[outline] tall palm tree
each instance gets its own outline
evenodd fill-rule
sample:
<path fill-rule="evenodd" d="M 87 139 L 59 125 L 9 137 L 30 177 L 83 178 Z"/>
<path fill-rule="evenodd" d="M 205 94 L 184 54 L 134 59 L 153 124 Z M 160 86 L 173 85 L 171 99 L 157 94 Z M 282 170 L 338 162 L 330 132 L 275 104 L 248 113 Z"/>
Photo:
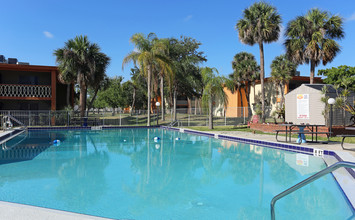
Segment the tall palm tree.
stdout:
<path fill-rule="evenodd" d="M 147 125 L 150 126 L 151 122 L 150 123 L 151 100 L 151 88 L 152 84 L 151 80 L 153 72 L 156 68 L 156 65 L 160 65 L 163 66 L 166 62 L 166 58 L 164 53 L 165 51 L 165 45 L 159 41 L 157 37 L 154 33 L 150 33 L 146 38 L 142 33 L 138 33 L 131 36 L 130 40 L 135 46 L 135 50 L 131 52 L 124 58 L 122 66 L 123 67 L 130 62 L 133 61 L 136 66 L 137 63 L 142 74 L 143 74 L 147 77 L 148 115 L 147 121 Z"/>
<path fill-rule="evenodd" d="M 288 23 L 286 30 L 286 40 L 284 44 L 286 48 L 286 53 L 290 60 L 298 64 L 310 63 L 310 84 L 314 84 L 314 77 L 315 67 L 319 65 L 321 60 L 324 66 L 329 62 L 331 62 L 340 51 L 340 46 L 334 39 L 341 39 L 344 37 L 343 24 L 343 20 L 340 16 L 334 15 L 330 15 L 330 13 L 326 11 L 322 11 L 316 8 L 309 10 L 306 15 L 297 17 Z"/>
<path fill-rule="evenodd" d="M 261 87 L 262 115 L 262 121 L 265 122 L 265 116 L 264 114 L 265 106 L 264 77 L 265 77 L 264 64 L 264 54 L 263 43 L 270 43 L 278 40 L 279 34 L 280 33 L 281 17 L 278 13 L 276 8 L 264 2 L 256 2 L 251 6 L 243 11 L 243 18 L 238 21 L 236 25 L 240 41 L 245 44 L 250 45 L 258 44 L 260 53 L 260 75 Z"/>
<path fill-rule="evenodd" d="M 164 79 L 166 78 L 168 79 L 172 77 L 174 73 L 172 68 L 173 64 L 170 58 L 169 59 L 169 54 L 170 42 L 174 40 L 175 39 L 171 39 L 165 38 L 163 39 L 159 39 L 159 43 L 163 44 L 164 46 L 164 56 L 165 54 L 164 61 L 166 62 L 162 62 L 158 63 L 156 72 L 157 74 L 156 81 L 160 80 L 160 85 L 159 85 L 160 89 L 161 105 L 161 120 L 165 122 L 165 116 L 164 109 L 165 111 L 164 94 Z M 158 81 L 156 84 L 159 84 Z"/>
<path fill-rule="evenodd" d="M 242 95 L 240 90 L 243 86 L 244 87 L 249 109 L 250 109 L 250 91 L 251 85 L 255 83 L 256 80 L 260 79 L 260 72 L 259 74 L 260 69 L 259 65 L 257 63 L 253 54 L 245 52 L 240 52 L 234 56 L 232 63 L 233 73 L 229 76 L 230 78 L 233 82 L 232 87 L 228 86 L 229 89 L 233 92 L 234 92 L 236 86 L 237 93 L 238 91 L 242 102 Z"/>
<path fill-rule="evenodd" d="M 219 74 L 216 68 L 214 68 L 205 67 L 201 69 L 202 79 L 204 86 L 202 98 L 202 102 L 208 105 L 209 115 L 209 129 L 213 129 L 213 102 L 220 103 L 225 106 L 228 102 L 228 98 L 224 91 L 223 86 L 225 82 L 225 78 L 218 76 L 216 76 L 215 73 Z"/>
<path fill-rule="evenodd" d="M 272 79 L 279 88 L 280 89 L 281 99 L 280 103 L 281 107 L 284 105 L 284 93 L 285 85 L 288 81 L 292 79 L 292 76 L 294 76 L 297 68 L 297 65 L 292 62 L 288 59 L 286 55 L 282 55 L 275 57 L 276 58 L 272 61 L 271 68 L 271 73 Z"/>
<path fill-rule="evenodd" d="M 65 42 L 65 46 L 54 51 L 54 55 L 56 56 L 56 61 L 58 64 L 60 72 L 63 74 L 63 78 L 69 81 L 75 79 L 75 82 L 79 85 L 80 89 L 80 113 L 81 117 L 85 116 L 87 94 L 87 90 L 90 83 L 98 79 L 103 80 L 103 77 L 99 77 L 96 75 L 104 73 L 110 59 L 105 53 L 100 52 L 100 47 L 96 44 L 89 41 L 87 37 L 81 35 L 69 40 Z"/>

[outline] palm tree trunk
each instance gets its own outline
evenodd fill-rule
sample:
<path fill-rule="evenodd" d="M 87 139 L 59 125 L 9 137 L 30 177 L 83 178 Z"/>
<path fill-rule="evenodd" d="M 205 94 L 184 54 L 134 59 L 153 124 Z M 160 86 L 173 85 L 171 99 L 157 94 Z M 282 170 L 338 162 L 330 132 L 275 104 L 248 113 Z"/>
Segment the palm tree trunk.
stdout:
<path fill-rule="evenodd" d="M 255 101 L 256 94 L 255 89 L 255 83 L 254 81 L 253 88 L 253 93 L 254 103 Z"/>
<path fill-rule="evenodd" d="M 281 104 L 281 108 L 282 108 L 284 104 L 284 99 L 285 101 L 284 96 L 284 84 L 282 83 L 280 84 L 280 88 L 281 92 L 280 90 L 281 97 L 280 104 Z"/>
<path fill-rule="evenodd" d="M 241 117 L 245 116 L 244 115 L 243 100 L 242 93 L 240 87 L 238 89 L 239 96 L 240 94 L 241 108 Z"/>
<path fill-rule="evenodd" d="M 247 85 L 248 91 L 245 92 L 247 100 L 248 107 L 247 112 L 248 110 L 248 119 L 250 115 L 251 117 L 251 111 L 250 98 L 250 94 L 251 86 L 249 82 Z"/>
<path fill-rule="evenodd" d="M 311 64 L 310 75 L 310 84 L 313 84 L 314 83 L 314 79 L 315 67 L 315 61 L 311 60 Z"/>
<path fill-rule="evenodd" d="M 213 104 L 212 97 L 211 95 L 208 102 L 209 108 L 209 129 L 213 129 Z"/>
<path fill-rule="evenodd" d="M 135 86 L 133 89 L 132 101 L 131 110 L 131 117 L 133 114 L 133 112 L 135 104 L 136 90 Z"/>
<path fill-rule="evenodd" d="M 262 110 L 262 121 L 264 124 L 265 120 L 265 101 L 264 84 L 264 56 L 263 43 L 261 42 L 259 42 L 260 58 L 260 74 L 261 90 L 261 94 Z"/>
<path fill-rule="evenodd" d="M 174 121 L 178 120 L 177 119 L 176 109 L 177 105 L 176 107 L 177 101 L 177 89 L 175 86 L 174 90 L 174 94 L 173 97 L 174 95 L 173 100 L 174 98 L 173 103 L 173 107 L 174 115 L 173 118 L 174 116 Z"/>
<path fill-rule="evenodd" d="M 161 120 L 164 121 L 165 121 L 164 106 L 164 80 L 163 76 L 161 76 L 160 83 L 161 100 Z"/>
<path fill-rule="evenodd" d="M 83 117 L 85 116 L 86 104 L 86 93 L 87 89 L 86 85 L 82 80 L 80 83 L 80 116 Z"/>
<path fill-rule="evenodd" d="M 71 105 L 70 100 L 71 85 L 71 84 L 72 83 L 68 84 L 67 85 L 66 100 L 67 106 L 70 106 Z"/>
<path fill-rule="evenodd" d="M 147 110 L 148 108 L 147 115 L 147 126 L 150 126 L 151 124 L 150 119 L 151 103 L 151 65 L 148 65 L 148 69 L 147 73 L 148 71 L 147 87 L 148 92 L 147 97 L 148 101 L 147 105 L 148 103 Z"/>
<path fill-rule="evenodd" d="M 96 98 L 98 92 L 100 88 L 101 87 L 97 87 L 95 90 L 94 95 L 91 99 L 88 106 L 88 109 L 91 109 L 94 101 Z"/>

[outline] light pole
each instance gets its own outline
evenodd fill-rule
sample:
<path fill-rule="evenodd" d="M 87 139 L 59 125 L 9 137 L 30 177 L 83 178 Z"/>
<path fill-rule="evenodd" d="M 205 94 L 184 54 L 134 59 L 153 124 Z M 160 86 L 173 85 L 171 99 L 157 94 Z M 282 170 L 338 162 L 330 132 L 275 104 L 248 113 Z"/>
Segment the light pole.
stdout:
<path fill-rule="evenodd" d="M 157 124 L 158 126 L 159 115 L 159 111 L 160 103 L 158 102 L 156 102 L 157 112 Z"/>
<path fill-rule="evenodd" d="M 329 98 L 328 101 L 327 101 L 330 106 L 330 128 L 329 130 L 330 134 L 329 133 L 328 139 L 329 141 L 329 138 L 332 134 L 332 125 L 333 115 L 333 111 L 332 107 L 335 103 L 335 99 L 333 98 Z"/>

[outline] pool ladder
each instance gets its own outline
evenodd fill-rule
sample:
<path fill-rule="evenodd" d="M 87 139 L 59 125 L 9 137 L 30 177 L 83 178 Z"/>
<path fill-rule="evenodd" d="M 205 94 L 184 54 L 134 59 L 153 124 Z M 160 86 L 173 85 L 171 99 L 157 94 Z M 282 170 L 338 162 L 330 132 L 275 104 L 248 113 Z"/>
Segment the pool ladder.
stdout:
<path fill-rule="evenodd" d="M 355 169 L 355 163 L 343 161 L 342 162 L 338 162 L 326 168 L 297 184 L 291 187 L 277 195 L 272 199 L 270 204 L 271 210 L 271 220 L 275 220 L 275 212 L 274 208 L 276 201 L 293 192 L 312 182 L 333 171 L 339 168 L 345 167 L 346 168 L 351 168 Z"/>
<path fill-rule="evenodd" d="M 173 127 L 177 124 L 179 128 L 179 120 L 177 120 L 172 122 L 167 126 L 169 127 Z"/>

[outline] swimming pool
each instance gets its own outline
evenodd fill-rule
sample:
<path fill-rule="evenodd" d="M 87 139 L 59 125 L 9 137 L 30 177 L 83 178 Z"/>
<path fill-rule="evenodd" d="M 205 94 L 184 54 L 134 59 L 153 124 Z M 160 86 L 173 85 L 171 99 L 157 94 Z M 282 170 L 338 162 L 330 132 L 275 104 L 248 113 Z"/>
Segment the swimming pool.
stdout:
<path fill-rule="evenodd" d="M 270 202 L 273 196 L 326 167 L 322 158 L 291 152 L 189 134 L 163 129 L 145 129 L 118 129 L 97 131 L 71 130 L 52 130 L 30 131 L 9 141 L 6 145 L 18 144 L 14 148 L 1 151 L 0 180 L 0 200 L 86 214 L 111 218 L 130 219 L 270 219 Z M 276 205 L 276 219 L 347 219 L 353 215 L 353 211 L 332 175 L 328 175 L 282 199 Z M 60 145 L 53 145 L 53 140 L 61 140 Z M 154 136 L 161 139 L 154 142 Z"/>

